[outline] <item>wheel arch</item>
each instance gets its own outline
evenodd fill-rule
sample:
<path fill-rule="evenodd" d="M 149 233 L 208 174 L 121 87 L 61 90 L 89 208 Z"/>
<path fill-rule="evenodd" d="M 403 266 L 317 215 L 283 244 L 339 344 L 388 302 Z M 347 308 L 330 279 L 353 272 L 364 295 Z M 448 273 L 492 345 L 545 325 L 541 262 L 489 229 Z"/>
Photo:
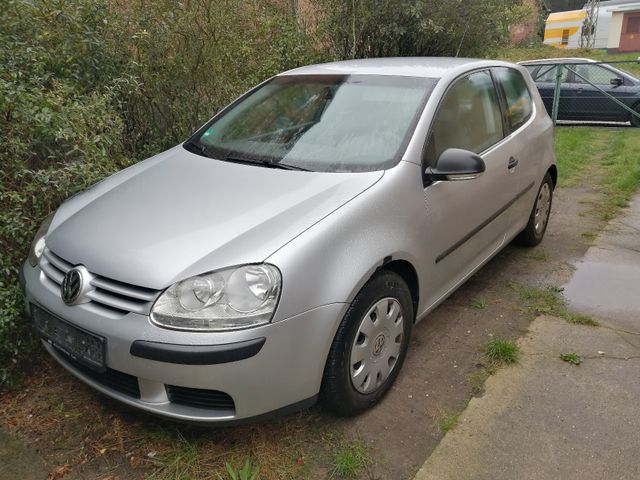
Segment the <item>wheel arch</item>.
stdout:
<path fill-rule="evenodd" d="M 410 291 L 412 299 L 412 303 L 414 308 L 414 322 L 416 317 L 419 301 L 419 281 L 416 269 L 409 261 L 402 259 L 395 260 L 387 260 L 377 271 L 382 270 L 386 270 L 391 271 L 399 275 L 406 283 Z"/>
<path fill-rule="evenodd" d="M 551 165 L 547 171 L 550 175 L 552 179 L 554 190 L 556 186 L 558 178 L 558 172 L 557 167 L 554 163 L 554 165 Z"/>

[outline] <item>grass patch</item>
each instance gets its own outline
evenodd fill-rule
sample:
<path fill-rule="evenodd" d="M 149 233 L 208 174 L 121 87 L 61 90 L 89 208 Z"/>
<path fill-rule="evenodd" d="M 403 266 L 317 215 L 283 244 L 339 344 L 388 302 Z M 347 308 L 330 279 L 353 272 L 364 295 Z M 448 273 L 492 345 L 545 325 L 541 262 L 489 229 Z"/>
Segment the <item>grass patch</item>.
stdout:
<path fill-rule="evenodd" d="M 486 308 L 488 304 L 485 298 L 477 298 L 472 300 L 470 304 L 472 308 L 479 309 L 484 309 Z"/>
<path fill-rule="evenodd" d="M 579 325 L 594 326 L 598 326 L 599 324 L 595 319 L 590 316 L 581 314 L 572 314 L 567 312 L 563 318 L 570 323 Z"/>
<path fill-rule="evenodd" d="M 334 446 L 332 462 L 333 468 L 331 478 L 353 478 L 371 463 L 368 451 L 364 444 L 358 441 L 340 441 Z"/>
<path fill-rule="evenodd" d="M 555 286 L 548 285 L 540 287 L 536 286 L 530 286 L 512 282 L 508 285 L 519 294 L 520 300 L 528 311 L 534 316 L 545 315 L 552 315 L 561 318 L 570 323 L 589 326 L 598 326 L 598 322 L 590 316 L 582 314 L 575 314 L 568 311 L 565 300 L 563 296 L 563 289 Z"/>
<path fill-rule="evenodd" d="M 477 365 L 479 370 L 467 376 L 467 380 L 471 388 L 472 395 L 480 395 L 484 390 L 484 385 L 486 380 L 497 371 L 499 367 L 516 363 L 518 361 L 520 352 L 519 348 L 514 342 L 501 338 L 496 338 L 491 340 L 481 347 L 483 354 L 482 360 Z"/>
<path fill-rule="evenodd" d="M 575 365 L 579 365 L 583 362 L 582 361 L 581 357 L 574 352 L 575 353 L 568 353 L 560 354 L 560 359 L 568 363 Z"/>
<path fill-rule="evenodd" d="M 460 417 L 462 413 L 461 411 L 450 411 L 445 413 L 438 423 L 438 426 L 441 432 L 444 434 L 453 429 L 458 423 Z"/>
<path fill-rule="evenodd" d="M 323 444 L 315 427 L 304 423 L 301 415 L 289 417 L 287 422 L 269 424 L 254 424 L 226 429 L 211 429 L 207 427 L 174 425 L 164 422 L 155 425 L 143 424 L 138 427 L 144 435 L 136 442 L 140 450 L 135 453 L 139 463 L 146 465 L 150 471 L 145 478 L 152 480 L 249 480 L 280 480 L 306 477 L 310 464 L 319 456 L 329 458 L 332 446 Z M 147 452 L 154 452 L 152 457 L 147 458 Z"/>
<path fill-rule="evenodd" d="M 614 217 L 620 208 L 627 206 L 631 197 L 640 186 L 640 136 L 637 129 L 629 128 L 618 129 L 589 127 L 561 127 L 556 129 L 556 153 L 558 165 L 560 186 L 593 185 L 605 195 L 605 200 L 594 207 L 593 212 L 601 219 L 607 221 Z"/>
<path fill-rule="evenodd" d="M 478 371 L 473 373 L 469 375 L 467 379 L 471 389 L 472 395 L 480 395 L 484 390 L 484 385 L 487 379 L 496 372 L 496 367 L 490 363 L 487 365 L 483 365 Z"/>
<path fill-rule="evenodd" d="M 511 282 L 509 285 L 518 295 L 520 299 L 524 304 L 528 311 L 537 316 L 545 314 L 557 315 L 564 310 L 565 306 L 564 300 L 562 296 L 563 289 L 554 286 L 548 285 L 540 287 Z"/>
<path fill-rule="evenodd" d="M 491 361 L 493 365 L 497 365 L 512 364 L 517 362 L 519 357 L 519 348 L 515 343 L 505 339 L 499 338 L 495 338 L 484 345 L 483 350 L 486 357 Z"/>
<path fill-rule="evenodd" d="M 173 444 L 173 449 L 161 458 L 162 466 L 148 477 L 151 480 L 185 480 L 199 477 L 202 468 L 199 459 L 197 444 L 188 440 L 178 432 L 176 441 Z"/>
<path fill-rule="evenodd" d="M 259 474 L 259 469 L 254 466 L 248 457 L 241 468 L 237 469 L 228 462 L 225 463 L 226 470 L 230 480 L 256 480 Z"/>
<path fill-rule="evenodd" d="M 531 249 L 527 254 L 527 258 L 533 260 L 538 261 L 542 261 L 544 262 L 549 260 L 549 255 L 547 251 L 542 247 L 538 247 L 538 248 Z"/>

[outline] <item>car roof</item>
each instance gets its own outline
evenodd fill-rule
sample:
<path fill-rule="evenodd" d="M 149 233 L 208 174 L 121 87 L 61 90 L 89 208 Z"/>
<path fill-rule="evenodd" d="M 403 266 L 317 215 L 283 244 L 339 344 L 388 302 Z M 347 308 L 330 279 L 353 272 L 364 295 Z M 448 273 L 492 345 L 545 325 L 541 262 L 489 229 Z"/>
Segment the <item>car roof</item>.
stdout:
<path fill-rule="evenodd" d="M 454 70 L 463 69 L 470 69 L 495 66 L 513 66 L 513 64 L 499 61 L 465 58 L 437 57 L 393 57 L 389 58 L 375 58 L 340 61 L 301 67 L 285 72 L 279 75 L 321 75 L 334 74 L 350 75 L 354 74 L 404 76 L 431 78 L 441 78 Z"/>
<path fill-rule="evenodd" d="M 539 64 L 562 63 L 595 63 L 595 60 L 586 58 L 577 58 L 554 58 L 542 59 L 530 60 L 518 62 L 519 65 L 532 65 Z"/>

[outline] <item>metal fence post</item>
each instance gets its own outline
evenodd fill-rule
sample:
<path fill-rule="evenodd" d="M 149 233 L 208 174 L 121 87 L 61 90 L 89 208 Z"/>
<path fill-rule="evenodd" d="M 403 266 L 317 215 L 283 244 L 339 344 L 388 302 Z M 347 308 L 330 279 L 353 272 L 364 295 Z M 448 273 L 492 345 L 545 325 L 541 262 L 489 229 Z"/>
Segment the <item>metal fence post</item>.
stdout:
<path fill-rule="evenodd" d="M 560 92 L 562 76 L 564 65 L 559 64 L 556 69 L 555 85 L 553 101 L 552 110 L 552 118 L 554 126 L 556 125 L 558 117 L 559 110 Z"/>

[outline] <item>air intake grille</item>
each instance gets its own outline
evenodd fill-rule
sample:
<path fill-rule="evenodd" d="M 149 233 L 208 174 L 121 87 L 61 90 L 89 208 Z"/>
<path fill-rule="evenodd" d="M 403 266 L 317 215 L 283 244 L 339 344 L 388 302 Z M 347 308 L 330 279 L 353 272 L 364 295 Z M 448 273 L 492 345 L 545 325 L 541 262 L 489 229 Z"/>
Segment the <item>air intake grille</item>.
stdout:
<path fill-rule="evenodd" d="M 199 408 L 218 410 L 227 410 L 231 412 L 235 412 L 235 405 L 233 399 L 227 394 L 223 392 L 212 390 L 200 389 L 166 385 L 167 394 L 170 401 L 177 404 Z"/>
<path fill-rule="evenodd" d="M 94 289 L 87 293 L 87 297 L 91 299 L 91 303 L 102 308 L 108 309 L 111 313 L 125 314 L 131 312 L 147 315 L 159 292 L 155 290 L 136 286 L 114 280 L 94 274 L 90 282 Z M 59 288 L 65 275 L 74 265 L 60 257 L 46 247 L 40 262 L 40 266 L 45 276 Z"/>

